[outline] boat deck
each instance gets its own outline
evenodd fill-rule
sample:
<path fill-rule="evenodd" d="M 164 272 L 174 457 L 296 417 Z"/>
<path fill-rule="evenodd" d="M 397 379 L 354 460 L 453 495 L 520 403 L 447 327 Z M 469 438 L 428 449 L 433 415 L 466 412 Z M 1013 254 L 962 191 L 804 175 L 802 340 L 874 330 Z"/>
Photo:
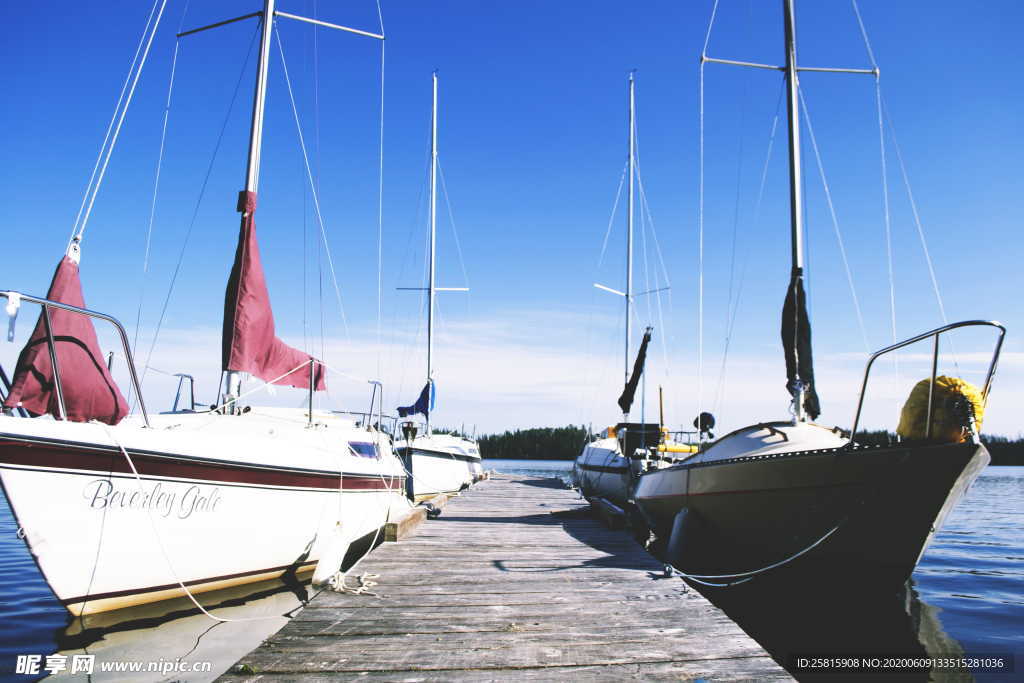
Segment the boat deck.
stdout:
<path fill-rule="evenodd" d="M 424 523 L 413 538 L 376 548 L 356 570 L 379 575 L 374 596 L 321 592 L 284 628 L 236 664 L 221 681 L 379 679 L 437 680 L 664 679 L 791 679 L 765 651 L 724 614 L 679 579 L 662 578 L 662 566 L 624 531 L 609 530 L 593 518 L 585 501 L 553 479 L 497 475 L 450 501 L 440 518 Z"/>

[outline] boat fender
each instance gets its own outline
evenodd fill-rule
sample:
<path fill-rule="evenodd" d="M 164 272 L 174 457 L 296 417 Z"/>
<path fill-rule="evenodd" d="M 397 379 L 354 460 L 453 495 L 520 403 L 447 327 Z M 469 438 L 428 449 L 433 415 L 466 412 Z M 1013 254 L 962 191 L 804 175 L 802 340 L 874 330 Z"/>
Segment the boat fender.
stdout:
<path fill-rule="evenodd" d="M 684 507 L 675 514 L 666 553 L 666 558 L 667 563 L 678 569 L 682 566 L 684 560 L 693 545 L 697 525 L 699 521 L 695 512 L 690 511 L 688 507 Z"/>
<path fill-rule="evenodd" d="M 436 519 L 440 516 L 442 511 L 440 507 L 428 502 L 424 502 L 419 504 L 425 508 L 427 517 L 429 519 Z"/>

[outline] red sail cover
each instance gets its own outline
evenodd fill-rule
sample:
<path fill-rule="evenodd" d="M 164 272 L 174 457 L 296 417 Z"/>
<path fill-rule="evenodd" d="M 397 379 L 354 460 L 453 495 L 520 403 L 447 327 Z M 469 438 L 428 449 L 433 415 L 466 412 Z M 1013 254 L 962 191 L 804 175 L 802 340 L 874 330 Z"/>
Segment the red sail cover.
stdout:
<path fill-rule="evenodd" d="M 267 382 L 308 389 L 310 384 L 309 364 L 313 357 L 284 343 L 275 336 L 275 326 L 257 242 L 254 218 L 256 195 L 250 192 L 241 192 L 238 209 L 242 214 L 239 240 L 234 263 L 226 290 L 223 335 L 223 369 L 249 373 Z M 315 390 L 326 390 L 323 367 L 318 360 L 315 367 Z"/>
<path fill-rule="evenodd" d="M 53 308 L 49 312 L 67 418 L 72 421 L 85 422 L 93 419 L 112 425 L 117 424 L 128 412 L 127 404 L 109 372 L 100 349 L 92 320 L 84 315 Z M 44 319 L 41 314 L 33 333 L 19 357 L 10 393 L 4 403 L 5 408 L 16 408 L 19 404 L 33 415 L 51 414 L 59 417 L 59 409 Z M 81 308 L 85 307 L 78 265 L 66 255 L 58 265 L 47 295 L 48 299 Z"/>

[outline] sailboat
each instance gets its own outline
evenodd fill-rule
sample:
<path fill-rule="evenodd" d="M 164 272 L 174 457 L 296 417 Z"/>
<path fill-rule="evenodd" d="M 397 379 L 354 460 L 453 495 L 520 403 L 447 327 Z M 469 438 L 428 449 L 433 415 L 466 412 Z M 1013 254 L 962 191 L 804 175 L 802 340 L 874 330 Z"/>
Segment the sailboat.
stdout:
<path fill-rule="evenodd" d="M 255 232 L 254 219 L 272 29 L 276 16 L 333 25 L 275 11 L 275 0 L 265 0 L 259 16 L 262 23 L 245 186 L 236 205 L 241 217 L 238 245 L 226 290 L 222 357 L 226 398 L 208 411 L 191 405 L 158 416 L 147 413 L 125 329 L 113 318 L 85 307 L 79 274 L 80 234 L 59 264 L 46 298 L 4 291 L 9 316 L 27 302 L 43 308 L 33 336 L 21 354 L 11 382 L 5 382 L 4 414 L 0 418 L 0 480 L 26 543 L 56 597 L 73 615 L 85 615 L 204 592 L 287 575 L 315 573 L 336 580 L 347 545 L 372 533 L 407 508 L 402 465 L 369 414 L 360 422 L 314 407 L 314 392 L 326 389 L 324 362 L 278 340 Z M 93 323 L 113 324 L 120 338 L 140 411 L 133 415 L 103 360 Z M 242 372 L 267 382 L 308 390 L 308 405 L 296 409 L 242 406 Z"/>
<path fill-rule="evenodd" d="M 806 309 L 803 274 L 798 77 L 793 0 L 783 0 L 786 65 L 778 68 L 785 73 L 788 115 L 792 271 L 783 309 L 781 330 L 793 419 L 767 421 L 740 428 L 709 444 L 687 462 L 639 474 L 634 498 L 649 527 L 664 545 L 667 561 L 687 578 L 713 586 L 730 586 L 766 575 L 825 578 L 850 577 L 886 589 L 897 589 L 907 580 L 936 531 L 991 458 L 977 434 L 1006 330 L 998 322 L 974 320 L 948 324 L 879 350 L 868 358 L 853 426 L 849 432 L 813 423 L 820 411 L 813 370 L 810 326 Z M 931 376 L 916 385 L 901 417 L 901 440 L 883 445 L 862 445 L 857 442 L 859 422 L 871 369 L 878 358 L 919 342 L 932 344 Z M 980 391 L 955 378 L 937 376 L 939 340 L 955 330 L 970 327 L 991 328 L 997 336 L 984 384 Z M 704 57 L 705 61 L 752 66 L 748 63 Z M 872 73 L 868 70 L 815 69 Z"/>
<path fill-rule="evenodd" d="M 434 324 L 435 294 L 440 291 L 467 291 L 466 288 L 436 287 L 436 219 L 438 152 L 438 76 L 436 71 L 432 75 L 432 99 L 429 206 L 428 286 L 424 288 L 403 288 L 427 292 L 427 337 L 426 382 L 417 400 L 410 406 L 398 408 L 399 418 L 407 418 L 418 414 L 423 416 L 423 432 L 419 434 L 419 427 L 412 421 L 401 422 L 401 435 L 396 435 L 395 451 L 401 458 L 408 472 L 407 495 L 411 501 L 423 501 L 440 494 L 454 494 L 469 486 L 484 476 L 478 443 L 461 435 L 432 433 L 430 416 L 435 407 L 435 389 L 433 373 Z"/>
<path fill-rule="evenodd" d="M 632 322 L 632 307 L 636 295 L 633 291 L 633 272 L 634 196 L 636 177 L 635 76 L 630 72 L 628 84 L 628 134 L 629 138 L 625 291 L 621 292 L 599 285 L 594 286 L 622 295 L 625 303 L 625 318 L 624 389 L 617 402 L 623 414 L 622 422 L 608 428 L 597 438 L 587 444 L 574 462 L 573 477 L 582 495 L 589 499 L 603 499 L 620 508 L 630 502 L 635 479 L 640 471 L 688 457 L 695 450 L 685 445 L 671 443 L 662 423 L 629 422 L 629 413 L 644 370 L 648 345 L 652 339 L 653 327 L 646 328 L 631 371 L 630 361 Z"/>

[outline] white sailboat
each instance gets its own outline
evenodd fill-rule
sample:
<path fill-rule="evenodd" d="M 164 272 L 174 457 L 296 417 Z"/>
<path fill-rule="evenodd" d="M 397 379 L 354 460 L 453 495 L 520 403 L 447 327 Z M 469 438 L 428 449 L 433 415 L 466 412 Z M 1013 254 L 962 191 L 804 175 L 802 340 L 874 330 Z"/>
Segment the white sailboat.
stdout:
<path fill-rule="evenodd" d="M 43 309 L 34 335 L 22 353 L 11 383 L 5 382 L 4 414 L 0 418 L 0 481 L 30 551 L 57 598 L 75 615 L 89 614 L 292 574 L 309 573 L 328 555 L 318 574 L 328 577 L 337 572 L 346 545 L 375 531 L 407 508 L 401 462 L 394 456 L 389 437 L 371 426 L 372 418 L 358 422 L 313 407 L 313 391 L 325 388 L 323 362 L 277 340 L 256 239 L 254 219 L 271 35 L 276 17 L 313 21 L 275 11 L 275 0 L 264 0 L 262 11 L 236 20 L 259 16 L 262 24 L 245 187 L 237 206 L 242 215 L 238 248 L 226 295 L 223 354 L 227 399 L 210 411 L 189 407 L 154 416 L 146 411 L 125 331 L 115 319 L 85 308 L 78 273 L 79 243 L 74 239 L 45 298 L 3 290 L 11 316 L 23 303 L 39 304 Z M 139 414 L 127 415 L 127 405 L 102 360 L 92 320 L 113 324 L 119 333 L 139 406 Z M 241 373 L 249 373 L 267 382 L 309 389 L 308 407 L 294 409 L 241 406 Z"/>
<path fill-rule="evenodd" d="M 438 77 L 435 71 L 432 76 L 432 112 L 431 125 L 428 284 L 427 288 L 401 288 L 427 292 L 427 338 L 426 383 L 417 401 L 411 406 L 398 408 L 401 418 L 419 414 L 423 416 L 423 432 L 419 434 L 419 427 L 411 421 L 401 423 L 401 435 L 396 435 L 395 451 L 402 459 L 408 472 L 407 493 L 411 500 L 422 501 L 440 494 L 453 494 L 469 486 L 483 476 L 482 462 L 478 444 L 465 436 L 432 433 L 430 415 L 434 408 L 433 348 L 434 344 L 434 299 L 437 291 L 467 291 L 466 288 L 436 287 L 436 223 L 438 148 Z"/>
<path fill-rule="evenodd" d="M 601 498 L 621 507 L 631 500 L 633 484 L 640 471 L 688 457 L 694 451 L 688 446 L 672 443 L 661 423 L 629 422 L 629 415 L 635 393 L 644 369 L 647 348 L 652 336 L 653 328 L 646 329 L 635 361 L 631 370 L 632 308 L 636 295 L 633 291 L 633 246 L 636 173 L 635 78 L 631 72 L 628 83 L 628 135 L 629 139 L 625 292 L 621 292 L 599 285 L 595 286 L 623 296 L 625 304 L 624 389 L 618 401 L 623 414 L 622 422 L 605 430 L 600 437 L 587 444 L 574 462 L 573 477 L 582 495 L 589 499 Z"/>
<path fill-rule="evenodd" d="M 653 532 L 667 545 L 667 560 L 691 579 L 719 587 L 747 581 L 768 573 L 787 572 L 790 576 L 821 577 L 853 576 L 858 581 L 894 588 L 903 584 L 944 519 L 991 458 L 979 439 L 978 426 L 990 389 L 1005 330 L 998 322 L 971 321 L 949 324 L 878 351 L 869 357 L 851 432 L 813 423 L 819 411 L 811 353 L 810 328 L 804 300 L 798 75 L 793 0 L 783 0 L 786 65 L 778 68 L 701 56 L 704 61 L 779 69 L 785 73 L 788 109 L 792 274 L 782 314 L 782 337 L 794 419 L 763 422 L 738 429 L 712 443 L 685 463 L 639 475 L 634 499 Z M 860 415 L 870 371 L 876 358 L 918 342 L 932 342 L 931 376 L 919 383 L 904 410 L 903 441 L 881 446 L 857 444 Z M 981 391 L 937 374 L 939 339 L 957 328 L 984 326 L 997 331 L 997 340 Z M 873 69 L 814 69 L 875 74 Z M 911 403 L 921 408 L 912 417 Z"/>

